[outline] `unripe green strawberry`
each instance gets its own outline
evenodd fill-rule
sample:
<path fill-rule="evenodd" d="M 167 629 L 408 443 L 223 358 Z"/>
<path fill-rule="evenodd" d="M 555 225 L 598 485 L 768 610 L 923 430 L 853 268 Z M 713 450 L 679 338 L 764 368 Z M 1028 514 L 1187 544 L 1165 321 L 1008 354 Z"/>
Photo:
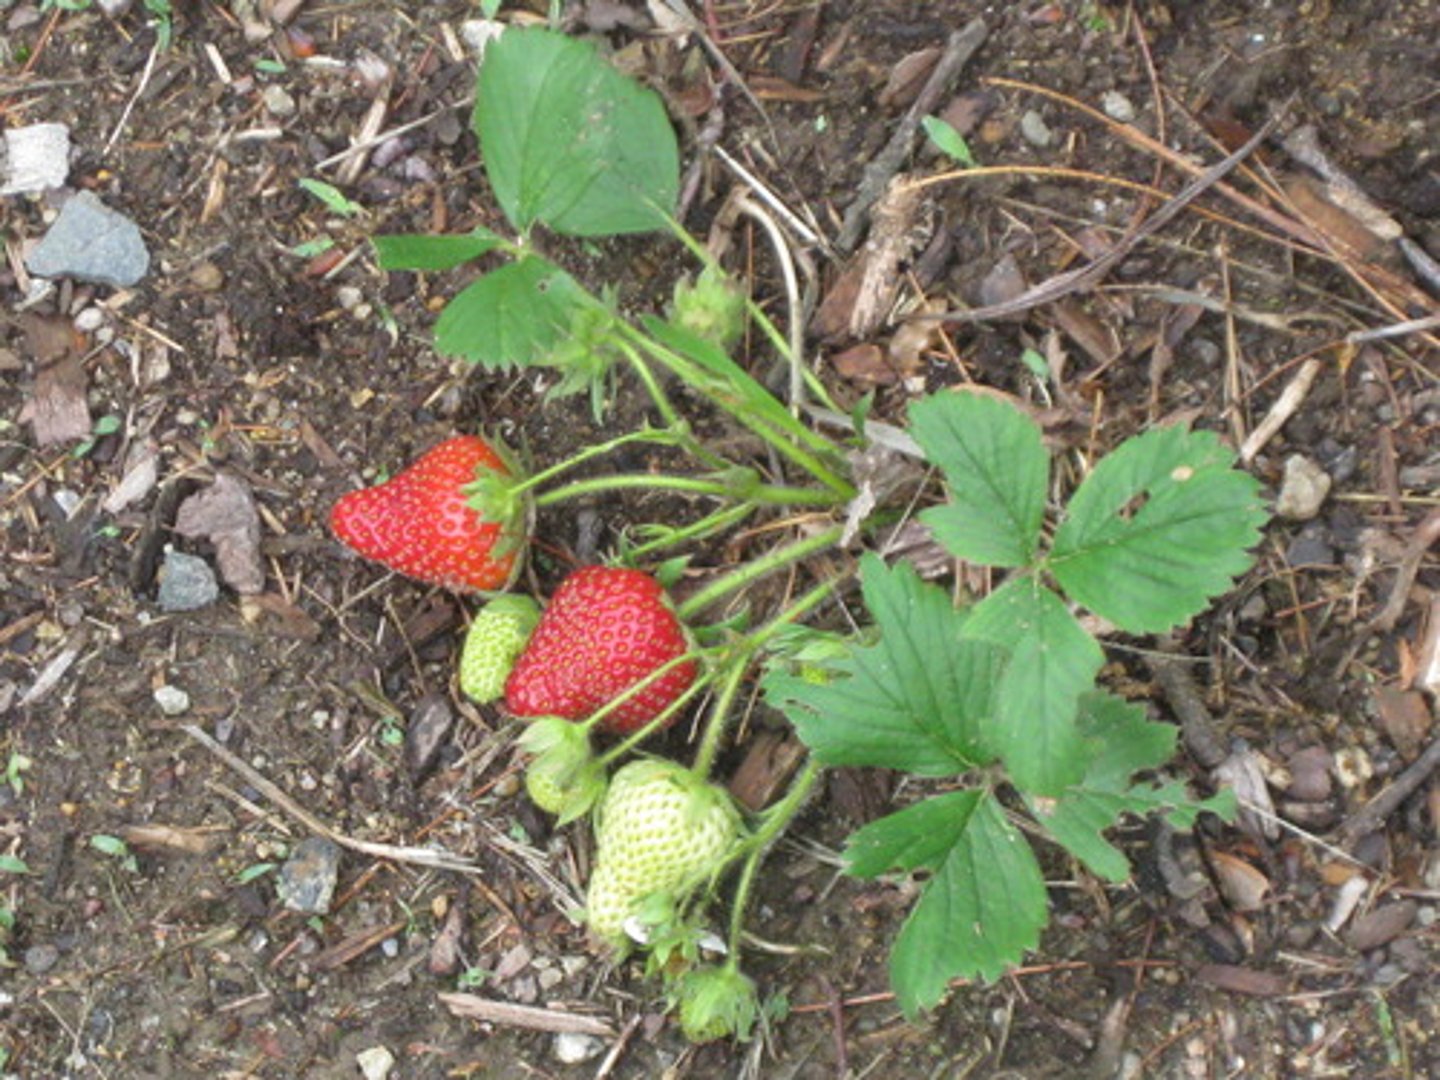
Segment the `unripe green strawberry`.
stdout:
<path fill-rule="evenodd" d="M 544 717 L 532 722 L 517 742 L 520 748 L 534 755 L 526 766 L 525 783 L 527 794 L 539 809 L 557 815 L 557 824 L 562 825 L 583 815 L 601 798 L 606 788 L 606 775 L 603 767 L 593 755 L 587 731 L 569 721 L 556 717 Z"/>
<path fill-rule="evenodd" d="M 653 759 L 631 761 L 615 773 L 599 812 L 597 828 L 597 860 L 587 898 L 590 926 L 604 937 L 618 937 L 626 920 L 646 896 L 660 891 L 681 896 L 716 871 L 739 837 L 741 824 L 739 814 L 726 791 L 699 779 L 675 762 Z"/>
<path fill-rule="evenodd" d="M 736 967 L 727 965 L 722 967 L 706 966 L 694 968 L 682 977 L 674 996 L 678 1000 L 680 1025 L 686 1038 L 693 1043 L 702 1043 L 732 1036 L 746 1042 L 759 1013 L 759 1003 L 753 981 Z"/>
<path fill-rule="evenodd" d="M 676 325 L 727 351 L 737 343 L 744 332 L 746 321 L 746 295 L 742 288 L 718 267 L 712 265 L 705 268 L 694 283 L 682 280 L 675 285 L 673 301 L 673 320 Z"/>
<path fill-rule="evenodd" d="M 506 594 L 494 598 L 482 608 L 471 623 L 463 645 L 459 663 L 459 686 L 464 695 L 484 705 L 503 696 L 506 681 L 518 657 L 524 649 L 539 618 L 539 609 L 534 600 L 524 595 Z"/>

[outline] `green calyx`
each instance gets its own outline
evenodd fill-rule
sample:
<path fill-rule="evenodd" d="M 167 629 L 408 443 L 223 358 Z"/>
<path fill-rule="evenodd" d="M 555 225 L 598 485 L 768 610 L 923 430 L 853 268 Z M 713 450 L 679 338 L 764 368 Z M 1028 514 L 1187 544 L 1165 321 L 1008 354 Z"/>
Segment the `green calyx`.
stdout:
<path fill-rule="evenodd" d="M 728 352 L 740 340 L 746 325 L 746 295 L 736 282 L 717 266 L 712 264 L 705 267 L 694 282 L 682 280 L 676 283 L 673 296 L 672 319 L 676 326 Z"/>
<path fill-rule="evenodd" d="M 538 808 L 557 816 L 557 825 L 563 825 L 584 815 L 606 792 L 606 776 L 603 763 L 594 757 L 585 728 L 559 717 L 546 717 L 533 721 L 518 741 L 521 748 L 535 755 L 526 767 L 525 784 L 527 793 Z"/>
<path fill-rule="evenodd" d="M 691 1043 L 702 1043 L 732 1037 L 742 1041 L 748 1040 L 761 1011 L 755 985 L 749 977 L 732 965 L 696 967 L 685 973 L 678 981 L 670 996 L 677 1006 L 681 1030 Z"/>

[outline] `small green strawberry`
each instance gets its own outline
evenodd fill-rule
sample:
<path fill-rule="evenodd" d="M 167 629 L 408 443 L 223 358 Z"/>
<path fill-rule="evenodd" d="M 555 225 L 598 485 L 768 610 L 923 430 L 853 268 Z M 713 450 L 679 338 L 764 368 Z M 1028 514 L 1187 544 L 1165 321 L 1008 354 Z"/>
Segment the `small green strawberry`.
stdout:
<path fill-rule="evenodd" d="M 723 966 L 702 966 L 691 969 L 682 976 L 672 994 L 672 999 L 678 1002 L 681 1030 L 691 1043 L 702 1043 L 730 1037 L 747 1042 L 761 1010 L 754 982 L 736 967 L 728 964 Z"/>
<path fill-rule="evenodd" d="M 597 816 L 597 859 L 587 897 L 588 918 L 597 935 L 612 939 L 622 937 L 625 921 L 636 913 L 643 900 L 653 893 L 670 893 L 679 898 L 717 871 L 741 835 L 741 818 L 727 791 L 701 780 L 676 763 L 657 759 L 641 759 L 628 763 L 615 773 Z"/>
<path fill-rule="evenodd" d="M 459 685 L 462 692 L 476 703 L 487 704 L 503 696 L 505 684 L 516 660 L 523 650 L 539 618 L 539 607 L 529 596 L 506 594 L 494 598 L 477 613 L 466 634 L 459 662 Z"/>
<path fill-rule="evenodd" d="M 562 825 L 583 815 L 603 796 L 606 786 L 604 767 L 594 758 L 586 731 L 570 722 L 554 716 L 534 721 L 518 741 L 521 748 L 535 754 L 526 767 L 525 784 L 527 794 L 539 809 L 557 816 L 557 824 Z"/>

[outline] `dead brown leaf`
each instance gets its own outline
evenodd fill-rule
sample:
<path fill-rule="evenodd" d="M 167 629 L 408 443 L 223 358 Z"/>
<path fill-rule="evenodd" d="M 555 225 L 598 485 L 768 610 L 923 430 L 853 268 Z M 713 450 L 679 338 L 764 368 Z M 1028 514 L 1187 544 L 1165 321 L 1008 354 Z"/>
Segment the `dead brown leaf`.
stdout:
<path fill-rule="evenodd" d="M 87 378 L 70 323 L 62 318 L 27 314 L 20 319 L 35 372 L 33 395 L 22 409 L 20 420 L 31 423 L 37 445 L 43 447 L 69 442 L 89 436 L 92 426 L 87 397 Z"/>
<path fill-rule="evenodd" d="M 1419 754 L 1428 737 L 1433 721 L 1428 707 L 1422 694 L 1415 690 L 1404 690 L 1393 687 L 1378 687 L 1374 692 L 1373 698 L 1381 729 L 1406 762 L 1413 761 Z"/>
<path fill-rule="evenodd" d="M 219 473 L 210 487 L 184 500 L 178 509 L 174 529 L 182 536 L 207 539 L 215 546 L 218 566 L 223 580 L 242 595 L 259 594 L 264 588 L 265 575 L 260 550 L 260 519 L 249 486 L 232 474 Z"/>

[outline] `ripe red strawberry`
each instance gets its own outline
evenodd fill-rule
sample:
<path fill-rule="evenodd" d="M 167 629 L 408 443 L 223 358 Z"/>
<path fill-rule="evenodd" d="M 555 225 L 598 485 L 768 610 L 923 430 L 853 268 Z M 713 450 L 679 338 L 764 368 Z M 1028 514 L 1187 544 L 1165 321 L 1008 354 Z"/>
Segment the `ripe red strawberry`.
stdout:
<path fill-rule="evenodd" d="M 550 715 L 581 721 L 661 667 L 688 651 L 687 637 L 656 579 L 639 570 L 591 566 L 574 571 L 558 587 L 506 683 L 506 704 L 513 714 L 524 717 Z M 672 668 L 616 709 L 601 724 L 605 731 L 630 733 L 652 720 L 691 685 L 696 675 L 695 662 L 687 661 Z"/>
<path fill-rule="evenodd" d="M 487 476 L 508 475 L 509 469 L 497 450 L 481 436 L 455 436 L 434 446 L 396 476 L 379 485 L 346 493 L 333 507 L 329 523 L 336 536 L 359 554 L 415 579 L 459 591 L 487 591 L 503 589 L 511 581 L 525 543 L 523 506 L 517 506 L 507 520 L 486 519 L 473 503 L 477 487 Z"/>

